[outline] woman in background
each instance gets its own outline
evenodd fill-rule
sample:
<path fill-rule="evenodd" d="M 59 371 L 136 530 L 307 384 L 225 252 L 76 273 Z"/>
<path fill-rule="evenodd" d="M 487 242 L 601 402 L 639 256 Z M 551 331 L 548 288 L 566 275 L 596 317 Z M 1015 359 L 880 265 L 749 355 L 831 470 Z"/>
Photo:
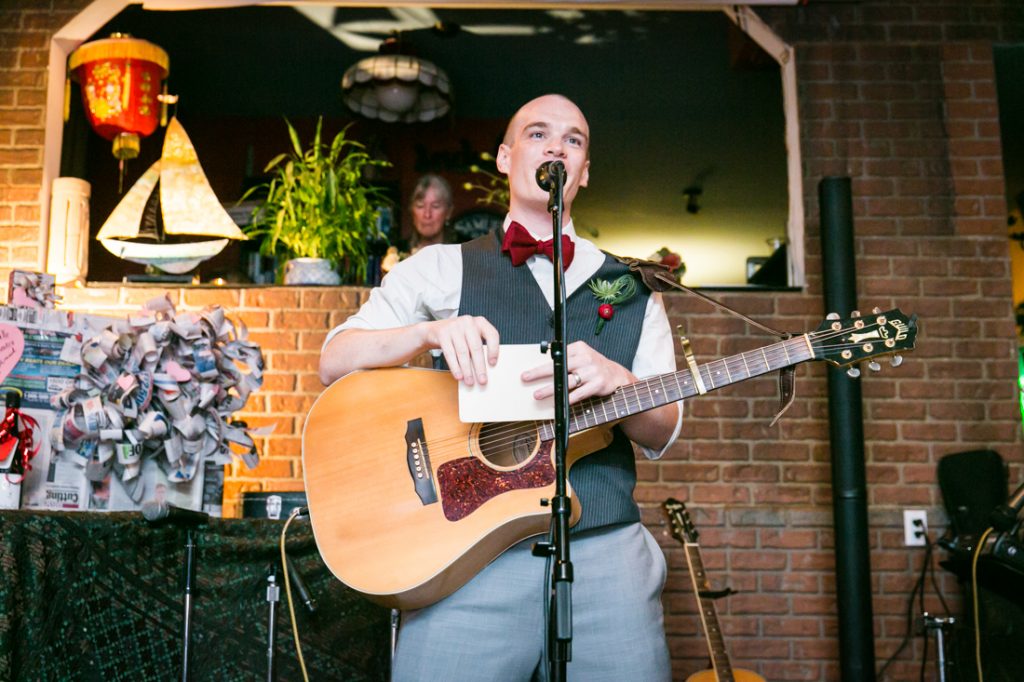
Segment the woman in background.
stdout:
<path fill-rule="evenodd" d="M 435 174 L 424 174 L 416 184 L 411 199 L 410 208 L 413 219 L 414 231 L 411 237 L 411 252 L 414 253 L 423 247 L 435 244 L 450 243 L 456 241 L 450 231 L 449 223 L 453 210 L 453 200 L 451 187 L 445 179 Z"/>
<path fill-rule="evenodd" d="M 407 257 L 422 248 L 430 245 L 457 242 L 454 232 L 450 227 L 449 220 L 453 211 L 453 199 L 450 185 L 445 179 L 435 174 L 429 173 L 420 177 L 415 186 L 410 201 L 409 209 L 412 216 L 414 229 L 408 243 L 408 253 L 400 242 L 397 246 L 390 246 L 381 264 L 381 273 L 386 274 L 403 258 Z"/>

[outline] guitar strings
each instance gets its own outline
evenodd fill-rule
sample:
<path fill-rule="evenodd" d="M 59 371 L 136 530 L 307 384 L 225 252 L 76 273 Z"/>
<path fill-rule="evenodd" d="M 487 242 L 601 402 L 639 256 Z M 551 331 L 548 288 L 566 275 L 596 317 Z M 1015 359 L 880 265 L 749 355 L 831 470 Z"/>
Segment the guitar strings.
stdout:
<path fill-rule="evenodd" d="M 582 428 L 574 429 L 573 434 L 590 427 L 586 425 L 588 409 L 599 405 L 606 417 L 601 423 L 613 421 L 619 417 L 609 417 L 607 407 L 609 403 L 617 416 L 621 407 L 626 417 L 655 405 L 645 406 L 645 401 L 639 397 L 642 388 L 649 387 L 652 382 L 659 381 L 664 387 L 665 379 L 671 377 L 675 382 L 680 393 L 679 398 L 668 400 L 665 404 L 695 395 L 681 390 L 680 379 L 689 387 L 689 369 L 648 378 L 626 387 L 609 396 L 590 398 L 570 407 L 570 419 L 575 422 L 584 422 Z M 537 437 L 541 441 L 538 433 L 552 422 L 511 422 L 508 427 L 491 429 L 488 434 L 487 446 L 498 449 L 511 445 L 523 436 Z M 441 455 L 450 454 L 448 443 L 456 444 L 458 452 L 468 455 L 465 432 L 453 436 L 427 440 L 428 451 L 432 447 L 435 453 Z M 702 378 L 711 383 L 711 365 L 724 362 L 728 371 L 730 358 L 705 364 L 700 367 Z M 787 353 L 774 350 L 764 355 L 775 360 L 792 357 Z M 741 368 L 740 361 L 732 359 L 732 365 L 737 371 Z M 864 344 L 845 344 L 849 348 L 857 348 Z M 762 374 L 774 370 L 769 366 Z M 840 351 L 844 346 L 837 346 Z M 751 374 L 746 379 L 757 375 Z M 632 391 L 632 398 L 627 394 Z"/>
<path fill-rule="evenodd" d="M 664 385 L 665 379 L 671 377 L 679 385 L 681 377 L 688 386 L 690 371 L 685 369 L 677 372 L 650 377 L 620 389 L 609 396 L 589 398 L 570 407 L 570 419 L 575 421 L 586 420 L 587 410 L 595 405 L 601 406 L 605 413 L 606 421 L 614 421 L 607 414 L 604 404 L 611 403 L 613 408 L 622 407 L 627 416 L 644 409 L 644 402 L 639 396 L 642 388 L 649 387 L 650 383 L 658 381 Z M 766 353 L 763 348 L 745 352 L 733 357 L 709 362 L 699 367 L 702 377 L 711 383 L 711 366 L 723 365 L 731 376 L 730 365 L 740 374 L 748 373 L 747 379 L 757 375 L 748 372 L 743 356 L 761 351 L 763 356 L 772 360 L 790 359 L 791 355 L 783 348 L 787 344 L 804 349 L 803 336 L 781 343 Z M 511 422 L 507 428 L 492 429 L 488 435 L 488 444 L 493 447 L 507 447 L 524 435 L 536 434 L 551 421 L 543 422 Z M 427 440 L 428 447 L 433 446 L 439 454 L 446 451 L 446 443 L 458 442 L 460 451 L 465 440 L 465 432 L 453 436 Z M 819 332 L 813 341 L 840 336 L 850 330 L 839 330 L 828 332 Z M 835 346 L 836 351 L 863 347 L 863 342 Z M 694 396 L 681 391 L 679 398 L 667 402 Z M 768 365 L 762 374 L 775 370 Z M 634 395 L 632 399 L 626 394 L 630 389 Z M 574 432 L 589 428 L 585 425 Z M 797 362 L 814 358 L 810 356 Z M 741 365 L 746 372 L 739 372 Z M 506 436 L 503 441 L 499 436 Z"/>
<path fill-rule="evenodd" d="M 696 391 L 687 394 L 685 389 L 692 390 L 692 379 L 689 368 L 643 379 L 631 385 L 622 387 L 609 396 L 591 397 L 570 407 L 570 428 L 581 421 L 585 424 L 571 433 L 585 430 L 587 417 L 596 407 L 604 412 L 603 424 L 617 419 L 620 412 L 628 416 L 655 406 L 651 403 L 645 408 L 645 400 L 639 396 L 645 388 L 650 395 L 652 383 L 659 382 L 664 390 L 666 381 L 675 383 L 679 398 L 665 401 L 664 405 L 695 395 Z M 813 359 L 813 354 L 801 358 L 795 363 L 789 361 L 798 349 L 807 354 L 805 338 L 801 336 L 767 347 L 743 352 L 737 355 L 709 362 L 697 367 L 702 379 L 714 386 L 712 370 L 722 366 L 730 379 L 735 374 L 745 379 L 765 374 L 785 366 Z M 499 449 L 509 447 L 524 436 L 542 440 L 540 433 L 546 426 L 554 423 L 550 421 L 510 422 L 509 426 L 492 428 L 487 432 L 487 443 L 490 448 Z M 460 433 L 427 440 L 428 454 L 438 455 L 439 459 L 454 452 L 469 455 L 465 431 Z M 821 350 L 821 343 L 849 333 L 851 329 L 820 331 L 807 336 L 812 348 Z M 758 373 L 751 372 L 746 359 L 748 355 L 762 358 L 757 364 L 765 364 L 765 370 Z M 839 351 L 862 348 L 864 342 L 833 345 L 833 350 Z M 779 360 L 786 360 L 784 364 L 774 368 L 770 366 Z M 865 325 L 861 331 L 867 331 L 877 325 Z M 608 410 L 609 406 L 616 416 L 609 419 Z"/>

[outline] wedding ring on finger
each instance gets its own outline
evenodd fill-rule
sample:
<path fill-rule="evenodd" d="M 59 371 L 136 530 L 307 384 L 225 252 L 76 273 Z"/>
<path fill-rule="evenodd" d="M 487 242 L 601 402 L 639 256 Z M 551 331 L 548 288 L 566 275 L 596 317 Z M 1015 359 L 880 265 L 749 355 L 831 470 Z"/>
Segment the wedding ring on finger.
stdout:
<path fill-rule="evenodd" d="M 578 373 L 574 371 L 570 371 L 569 376 L 573 377 L 575 380 L 571 387 L 573 389 L 578 388 L 582 383 L 582 379 Z"/>

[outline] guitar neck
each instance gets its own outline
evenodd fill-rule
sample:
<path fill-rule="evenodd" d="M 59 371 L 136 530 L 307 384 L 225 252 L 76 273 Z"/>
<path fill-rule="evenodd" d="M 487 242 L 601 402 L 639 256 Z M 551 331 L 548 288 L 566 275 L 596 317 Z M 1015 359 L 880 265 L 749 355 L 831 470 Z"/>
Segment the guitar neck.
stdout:
<path fill-rule="evenodd" d="M 696 598 L 713 668 L 715 672 L 718 682 L 735 682 L 729 658 L 719 625 L 716 611 L 713 601 L 702 597 L 700 591 L 711 590 L 703 567 L 698 544 L 685 541 L 684 547 Z"/>
<path fill-rule="evenodd" d="M 575 433 L 697 395 L 702 392 L 698 387 L 711 391 L 812 359 L 814 355 L 809 336 L 805 334 L 778 343 L 697 366 L 700 382 L 696 382 L 689 368 L 648 378 L 618 389 L 610 395 L 588 399 L 572 406 L 570 413 L 569 434 Z M 554 439 L 554 422 L 546 422 L 540 425 L 541 440 Z"/>

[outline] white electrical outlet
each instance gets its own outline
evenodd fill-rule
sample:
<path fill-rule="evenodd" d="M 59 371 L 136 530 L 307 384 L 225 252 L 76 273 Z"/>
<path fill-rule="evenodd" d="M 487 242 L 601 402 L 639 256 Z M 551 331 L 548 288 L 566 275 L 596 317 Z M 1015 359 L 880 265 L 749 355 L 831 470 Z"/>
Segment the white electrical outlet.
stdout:
<path fill-rule="evenodd" d="M 927 520 L 927 511 L 920 509 L 907 509 L 903 511 L 904 524 L 905 546 L 926 546 Z"/>

